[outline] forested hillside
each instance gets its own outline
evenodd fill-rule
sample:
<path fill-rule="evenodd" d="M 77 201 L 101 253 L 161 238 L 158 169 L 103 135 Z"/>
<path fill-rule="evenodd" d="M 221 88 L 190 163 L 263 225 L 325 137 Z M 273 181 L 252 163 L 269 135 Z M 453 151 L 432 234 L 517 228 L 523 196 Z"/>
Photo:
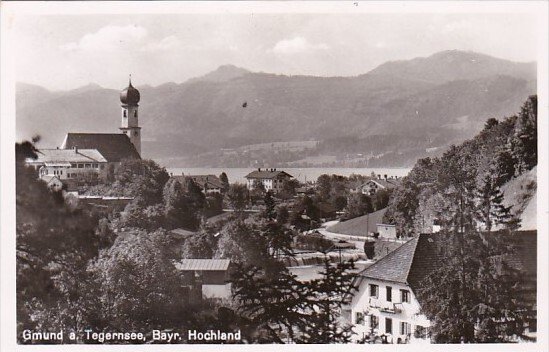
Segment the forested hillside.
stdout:
<path fill-rule="evenodd" d="M 457 221 L 448 217 L 460 213 L 460 223 L 479 224 L 483 230 L 492 230 L 502 226 L 520 228 L 520 215 L 535 194 L 535 171 L 528 184 L 529 192 L 524 191 L 525 196 L 514 198 L 517 202 L 513 204 L 504 199 L 503 190 L 510 187 L 507 183 L 533 169 L 537 164 L 537 97 L 531 95 L 523 105 L 519 113 L 499 121 L 493 118 L 487 120 L 483 130 L 473 138 L 457 146 L 453 145 L 439 158 L 421 158 L 393 194 L 385 220 L 398 225 L 402 235 L 420 232 L 430 232 L 434 223 L 443 226 Z"/>

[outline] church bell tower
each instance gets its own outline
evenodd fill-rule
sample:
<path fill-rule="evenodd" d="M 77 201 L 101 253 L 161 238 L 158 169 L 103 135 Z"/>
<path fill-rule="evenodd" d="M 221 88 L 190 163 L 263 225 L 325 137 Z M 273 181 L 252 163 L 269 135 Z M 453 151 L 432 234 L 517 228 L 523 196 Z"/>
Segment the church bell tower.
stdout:
<path fill-rule="evenodd" d="M 140 94 L 138 90 L 132 86 L 131 79 L 131 74 L 128 87 L 121 91 L 120 95 L 121 107 L 121 125 L 120 130 L 127 135 L 139 154 L 141 155 L 141 127 L 139 127 L 138 118 L 138 104 L 140 100 Z"/>

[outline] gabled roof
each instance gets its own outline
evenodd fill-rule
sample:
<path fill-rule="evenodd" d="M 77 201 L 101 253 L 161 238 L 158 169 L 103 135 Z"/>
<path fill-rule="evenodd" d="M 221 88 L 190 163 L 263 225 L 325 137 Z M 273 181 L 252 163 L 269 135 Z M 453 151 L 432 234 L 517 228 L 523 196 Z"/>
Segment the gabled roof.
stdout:
<path fill-rule="evenodd" d="M 194 270 L 199 271 L 225 271 L 229 268 L 230 260 L 228 259 L 183 259 L 178 263 L 176 263 L 176 268 L 183 271 L 190 271 Z"/>
<path fill-rule="evenodd" d="M 55 175 L 45 175 L 41 177 L 41 181 L 42 180 L 48 184 L 56 179 L 62 183 L 60 179 Z"/>
<path fill-rule="evenodd" d="M 408 284 L 408 276 L 410 272 L 416 251 L 417 245 L 419 241 L 420 236 L 413 238 L 372 265 L 360 273 L 360 276 L 373 279 L 400 283 L 404 284 Z"/>
<path fill-rule="evenodd" d="M 443 260 L 439 246 L 444 245 L 444 236 L 440 234 L 420 234 L 407 242 L 358 274 L 364 278 L 395 282 L 409 285 L 414 290 L 420 287 L 422 280 L 439 267 Z M 491 236 L 500 236 L 507 244 L 515 244 L 517 251 L 504 257 L 505 262 L 521 272 L 525 276 L 532 276 L 535 283 L 536 271 L 536 241 L 537 231 L 518 231 L 510 235 L 506 235 L 499 233 L 492 233 Z"/>
<path fill-rule="evenodd" d="M 37 158 L 28 160 L 29 163 L 43 163 L 52 166 L 71 166 L 67 163 L 75 162 L 86 163 L 98 163 L 107 161 L 97 149 L 79 149 L 75 150 L 71 149 L 41 149 L 36 152 Z"/>
<path fill-rule="evenodd" d="M 68 133 L 66 136 L 61 148 L 66 149 L 78 148 L 79 149 L 97 149 L 104 157 L 109 162 L 119 162 L 124 159 L 140 159 L 140 155 L 137 151 L 127 135 L 123 134 L 107 133 Z"/>
<path fill-rule="evenodd" d="M 398 184 L 399 183 L 398 180 L 390 179 L 384 180 L 386 179 L 372 179 L 361 185 L 363 186 L 367 185 L 369 183 L 375 183 L 384 188 L 389 189 L 395 188 Z"/>
<path fill-rule="evenodd" d="M 189 179 L 190 178 L 198 185 L 204 190 L 204 186 L 208 186 L 206 187 L 210 189 L 213 188 L 223 188 L 223 185 L 221 181 L 217 176 L 213 175 L 188 175 Z"/>
<path fill-rule="evenodd" d="M 274 179 L 282 176 L 283 177 L 294 177 L 284 171 L 278 171 L 274 169 L 268 169 L 266 170 L 255 170 L 245 176 L 246 178 L 255 179 Z"/>

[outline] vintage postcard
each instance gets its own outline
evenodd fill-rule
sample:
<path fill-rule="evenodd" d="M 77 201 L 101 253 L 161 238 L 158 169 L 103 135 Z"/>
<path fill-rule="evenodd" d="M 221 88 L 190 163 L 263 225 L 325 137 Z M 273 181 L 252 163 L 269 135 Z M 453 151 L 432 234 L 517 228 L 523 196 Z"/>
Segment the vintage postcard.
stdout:
<path fill-rule="evenodd" d="M 432 2 L 8 2 L 1 3 L 1 101 L 2 351 L 138 350 L 207 351 L 215 347 L 225 350 L 310 350 L 313 343 L 320 350 L 377 350 L 433 350 L 546 351 L 548 347 L 548 239 L 548 1 Z"/>

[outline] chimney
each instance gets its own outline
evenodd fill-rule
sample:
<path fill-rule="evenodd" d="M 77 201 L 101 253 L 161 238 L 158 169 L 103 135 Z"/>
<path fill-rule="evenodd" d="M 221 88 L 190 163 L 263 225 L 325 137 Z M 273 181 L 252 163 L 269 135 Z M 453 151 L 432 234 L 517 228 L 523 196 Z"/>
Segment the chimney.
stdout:
<path fill-rule="evenodd" d="M 73 149 L 75 152 L 76 153 L 78 153 L 78 146 L 74 146 Z"/>

